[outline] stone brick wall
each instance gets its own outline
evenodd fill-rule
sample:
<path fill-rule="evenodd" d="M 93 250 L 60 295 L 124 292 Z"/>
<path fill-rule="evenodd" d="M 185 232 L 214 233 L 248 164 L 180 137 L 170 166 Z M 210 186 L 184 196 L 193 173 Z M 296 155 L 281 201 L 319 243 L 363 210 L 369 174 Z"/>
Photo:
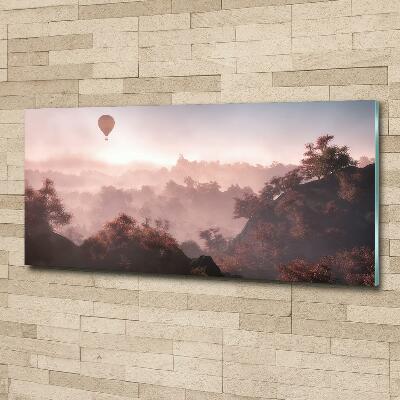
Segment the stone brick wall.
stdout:
<path fill-rule="evenodd" d="M 149 400 L 245 400 L 254 399 L 309 400 L 400 400 L 400 204 L 400 44 L 400 0 L 0 0 L 0 371 L 0 400 L 123 400 L 139 398 Z M 45 107 L 112 106 L 148 104 L 332 100 L 373 99 L 381 101 L 382 201 L 381 252 L 382 284 L 379 290 L 176 278 L 112 275 L 32 270 L 23 266 L 24 108 Z"/>

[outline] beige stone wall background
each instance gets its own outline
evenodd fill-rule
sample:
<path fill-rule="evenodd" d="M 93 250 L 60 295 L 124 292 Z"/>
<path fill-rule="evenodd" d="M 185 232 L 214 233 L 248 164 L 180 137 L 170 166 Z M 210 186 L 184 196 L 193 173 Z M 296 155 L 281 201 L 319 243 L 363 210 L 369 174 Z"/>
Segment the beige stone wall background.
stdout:
<path fill-rule="evenodd" d="M 268 399 L 297 400 L 400 400 L 400 179 L 400 55 L 400 0 L 0 0 L 0 379 L 0 400 L 125 400 L 138 398 L 149 400 L 231 400 Z M 161 277 L 32 270 L 23 266 L 24 108 L 152 104 L 327 100 L 374 99 L 381 101 L 381 151 L 382 183 L 381 252 L 382 284 L 379 290 Z"/>

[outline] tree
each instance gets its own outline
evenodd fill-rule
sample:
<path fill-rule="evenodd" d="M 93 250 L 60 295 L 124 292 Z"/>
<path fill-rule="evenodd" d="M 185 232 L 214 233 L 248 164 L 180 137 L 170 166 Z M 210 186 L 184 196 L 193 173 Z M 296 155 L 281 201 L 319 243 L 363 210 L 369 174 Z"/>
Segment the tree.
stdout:
<path fill-rule="evenodd" d="M 281 177 L 274 177 L 270 180 L 269 184 L 273 186 L 273 192 L 274 196 L 278 196 L 282 193 L 292 190 L 296 189 L 302 182 L 302 178 L 300 168 L 295 168 L 287 173 Z"/>
<path fill-rule="evenodd" d="M 329 264 L 329 260 L 322 260 L 317 263 L 309 263 L 304 260 L 300 259 L 296 259 L 286 265 L 281 265 L 279 268 L 279 276 L 281 280 L 289 282 L 299 282 L 322 283 L 331 283 L 333 280 L 332 272 Z"/>
<path fill-rule="evenodd" d="M 257 211 L 259 207 L 260 203 L 259 199 L 257 195 L 253 193 L 245 193 L 242 198 L 235 198 L 234 213 L 234 218 L 243 218 L 250 219 Z"/>
<path fill-rule="evenodd" d="M 40 266 L 61 266 L 71 267 L 79 265 L 79 251 L 77 246 L 71 241 L 55 231 L 68 224 L 72 217 L 65 209 L 57 193 L 51 180 L 46 179 L 40 189 L 36 190 L 29 186 L 25 189 L 25 218 L 26 224 L 25 247 L 25 260 L 27 265 Z"/>
<path fill-rule="evenodd" d="M 224 238 L 224 236 L 220 233 L 220 229 L 215 227 L 216 228 L 210 228 L 206 230 L 201 231 L 199 235 L 201 239 L 205 241 L 207 248 L 211 253 L 220 253 L 226 250 L 228 244 L 228 240 Z"/>
<path fill-rule="evenodd" d="M 144 223 L 140 224 L 133 218 L 125 214 L 121 214 L 116 218 L 107 224 L 96 234 L 85 240 L 81 247 L 86 266 L 107 269 L 123 269 L 129 271 L 162 273 L 181 273 L 186 274 L 190 273 L 190 261 L 178 247 L 178 245 L 174 238 L 165 230 L 165 221 L 156 227 L 152 227 L 149 220 Z"/>
<path fill-rule="evenodd" d="M 285 281 L 294 282 L 312 282 L 329 283 L 334 282 L 352 285 L 373 286 L 375 270 L 374 261 L 374 251 L 366 247 L 356 247 L 349 250 L 342 251 L 330 256 L 322 257 L 318 262 L 307 262 L 301 259 L 296 259 L 285 265 L 281 265 L 278 269 L 280 279 Z"/>
<path fill-rule="evenodd" d="M 44 232 L 50 232 L 55 229 L 69 223 L 72 217 L 65 209 L 55 190 L 53 181 L 49 179 L 45 179 L 42 186 L 38 191 L 29 186 L 25 189 L 25 200 L 26 212 L 25 219 L 28 233 L 34 230 Z"/>
<path fill-rule="evenodd" d="M 313 178 L 321 179 L 346 167 L 351 166 L 356 166 L 357 162 L 350 157 L 348 147 L 344 146 L 330 145 L 330 142 L 335 138 L 331 134 L 318 137 L 315 143 L 310 143 L 306 145 L 306 151 L 302 160 L 300 170 L 305 179 L 315 179 Z"/>

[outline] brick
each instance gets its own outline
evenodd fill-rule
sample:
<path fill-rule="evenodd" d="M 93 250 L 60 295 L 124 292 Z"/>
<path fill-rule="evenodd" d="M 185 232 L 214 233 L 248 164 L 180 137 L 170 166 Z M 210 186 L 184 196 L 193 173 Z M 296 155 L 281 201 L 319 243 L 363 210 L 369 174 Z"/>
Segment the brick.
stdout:
<path fill-rule="evenodd" d="M 98 392 L 119 396 L 132 397 L 138 397 L 138 384 L 134 383 L 115 380 L 102 379 L 75 374 L 50 371 L 50 384 L 61 387 L 67 387 L 75 389 L 80 389 L 85 391 Z"/>
<path fill-rule="evenodd" d="M 108 48 L 86 49 L 68 50 L 50 51 L 49 56 L 49 65 L 64 64 L 81 64 L 83 59 L 87 64 L 95 63 L 110 62 L 108 63 L 117 62 L 136 62 L 138 58 L 137 49 L 129 47 L 121 47 L 117 48 Z"/>
<path fill-rule="evenodd" d="M 363 85 L 387 85 L 387 68 L 376 68 L 360 68 L 338 69 L 319 70 L 307 71 L 277 72 L 273 72 L 273 86 L 306 86 L 329 85 L 339 86 L 356 84 Z"/>
<path fill-rule="evenodd" d="M 138 62 L 121 62 L 109 63 L 106 62 L 102 63 L 97 63 L 93 65 L 93 78 L 119 78 L 134 77 L 138 76 Z"/>
<path fill-rule="evenodd" d="M 120 94 L 112 95 L 114 94 L 104 95 L 80 95 L 79 100 L 79 106 L 118 106 L 141 105 L 152 105 L 171 104 L 171 95 L 168 94 L 156 93 L 149 94 Z"/>
<path fill-rule="evenodd" d="M 1 336 L 2 342 L 2 347 L 15 351 L 21 351 L 32 352 L 39 355 L 58 358 L 79 360 L 80 354 L 78 345 L 55 342 L 26 337 L 13 337 Z"/>
<path fill-rule="evenodd" d="M 10 365 L 8 367 L 8 378 L 15 380 L 21 380 L 25 381 L 38 383 L 43 384 L 49 384 L 49 371 L 35 368 L 26 367 Z"/>
<path fill-rule="evenodd" d="M 107 364 L 103 363 L 99 363 L 81 362 L 81 374 L 88 377 L 111 380 L 118 380 L 122 379 L 125 380 L 125 367 L 120 365 Z"/>
<path fill-rule="evenodd" d="M 41 65 L 48 65 L 48 52 L 23 52 L 21 53 L 10 53 L 8 56 L 8 66 L 18 66 Z"/>
<path fill-rule="evenodd" d="M 290 21 L 291 17 L 291 11 L 289 6 L 278 6 L 274 7 L 269 7 L 249 8 L 241 10 L 225 10 L 195 14 L 192 15 L 191 21 L 191 25 L 193 28 L 202 27 L 211 27 L 227 25 L 242 25 L 254 23 L 273 23 Z"/>
<path fill-rule="evenodd" d="M 218 328 L 229 327 L 234 328 L 239 326 L 239 314 L 233 313 L 220 313 L 209 311 L 183 310 L 172 311 L 167 309 L 147 308 L 142 307 L 139 312 L 139 320 L 146 322 L 160 322 L 186 326 L 188 325 L 192 326 L 213 327 Z"/>
<path fill-rule="evenodd" d="M 76 5 L 78 0 L 12 0 L 4 1 L 4 0 L 0 2 L 0 10 L 10 10 L 25 9 L 43 7 L 59 6 L 70 5 Z"/>
<path fill-rule="evenodd" d="M 98 333 L 123 334 L 125 334 L 125 324 L 126 324 L 124 320 L 112 319 L 108 318 L 88 317 L 81 317 L 81 329 L 82 331 Z"/>
<path fill-rule="evenodd" d="M 90 400 L 93 398 L 91 392 L 86 392 L 82 390 L 73 389 L 35 383 L 16 380 L 13 380 L 10 385 L 10 394 L 15 396 L 16 398 L 20 397 L 25 398 L 28 396 L 35 398 L 55 399 L 56 398 L 60 400 L 65 400 L 73 398 L 78 398 L 81 400 Z"/>
<path fill-rule="evenodd" d="M 61 65 L 41 66 L 15 67 L 9 68 L 9 80 L 12 81 L 53 80 L 64 79 L 85 79 L 92 78 L 93 70 L 93 66 L 89 64 L 74 64 L 70 65 Z"/>
<path fill-rule="evenodd" d="M 192 45 L 188 44 L 182 44 L 184 45 L 160 46 L 156 46 L 141 48 L 139 48 L 139 62 L 165 61 L 172 61 L 184 59 L 192 59 Z"/>
<path fill-rule="evenodd" d="M 49 7 L 37 8 L 33 8 L 17 10 L 10 10 L 0 11 L 0 19 L 3 24 L 27 23 L 48 22 L 52 21 L 71 20 L 77 19 L 78 15 L 78 9 L 75 5 L 70 6 L 66 6 Z"/>
<path fill-rule="evenodd" d="M 204 343 L 193 342 L 183 341 L 174 341 L 173 348 L 173 354 L 179 356 L 190 357 L 194 357 L 207 359 L 214 360 L 222 360 L 222 346 L 218 344 Z"/>
<path fill-rule="evenodd" d="M 333 51 L 325 53 L 299 53 L 293 55 L 293 69 L 302 69 L 306 70 L 321 69 L 344 68 L 371 67 L 377 66 L 380 67 L 384 64 L 388 64 L 391 58 L 391 52 L 387 49 L 362 50 L 357 49 L 353 50 Z"/>
<path fill-rule="evenodd" d="M 284 71 L 292 70 L 293 68 L 292 57 L 288 55 L 265 55 L 267 56 L 247 57 L 243 57 L 238 59 L 237 64 L 237 73 L 267 72 Z"/>
<path fill-rule="evenodd" d="M 256 91 L 252 88 L 236 92 L 227 91 L 222 93 L 221 100 L 223 102 L 231 102 L 235 103 L 250 102 L 276 102 L 299 101 L 321 101 L 329 99 L 329 88 L 326 86 L 313 86 L 311 87 L 286 87 L 260 88 Z"/>
<path fill-rule="evenodd" d="M 159 14 L 163 14 L 171 12 L 171 0 L 144 0 L 146 1 L 135 2 L 137 1 L 129 2 L 123 2 L 111 4 L 106 4 L 84 5 L 79 7 L 79 18 L 82 19 L 109 18 L 115 18 L 131 16 L 154 15 Z"/>
<path fill-rule="evenodd" d="M 47 36 L 91 34 L 102 33 L 107 35 L 113 32 L 132 32 L 138 30 L 138 17 L 124 17 L 122 18 L 116 18 L 84 20 L 62 21 L 46 23 L 24 24 L 16 23 L 9 25 L 9 38 L 23 38 Z"/>
<path fill-rule="evenodd" d="M 201 375 L 222 376 L 222 362 L 214 360 L 197 358 L 184 357 L 174 356 L 174 370 L 179 373 L 188 373 L 193 372 L 197 373 Z"/>
<path fill-rule="evenodd" d="M 221 9 L 221 0 L 172 0 L 172 13 L 187 12 L 203 12 L 219 10 Z"/>
<path fill-rule="evenodd" d="M 160 45 L 187 44 L 218 42 L 232 42 L 235 38 L 235 31 L 233 27 L 227 26 L 211 28 L 201 28 L 186 30 L 165 31 L 153 32 L 140 32 L 139 37 L 139 46 L 146 47 Z"/>
<path fill-rule="evenodd" d="M 132 78 L 124 80 L 124 93 L 144 93 L 159 92 L 163 93 L 170 92 L 194 92 L 206 90 L 207 91 L 219 91 L 221 86 L 219 76 L 190 76 L 188 77 L 153 78 Z"/>
<path fill-rule="evenodd" d="M 71 300 L 86 300 L 90 301 L 114 304 L 122 304 L 138 306 L 138 292 L 133 290 L 112 289 L 97 287 L 88 287 L 84 285 L 85 281 L 76 281 L 77 285 L 73 285 L 71 281 L 71 286 L 57 282 L 46 282 L 45 277 L 43 277 L 43 281 L 34 282 L 30 281 L 16 280 L 10 281 L 10 292 L 17 294 L 27 294 L 39 296 L 45 294 L 46 296 L 58 298 L 65 298 Z M 21 274 L 18 278 L 30 278 Z"/>
<path fill-rule="evenodd" d="M 170 340 L 154 338 L 140 337 L 120 335 L 102 334 L 96 333 L 82 332 L 81 337 L 81 347 L 88 347 L 120 351 L 141 352 L 154 352 L 166 354 L 172 354 L 172 341 Z"/>
<path fill-rule="evenodd" d="M 272 73 L 251 73 L 247 74 L 225 74 L 221 77 L 222 79 L 221 85 L 222 87 L 222 91 L 226 91 L 231 92 L 244 90 L 250 88 L 264 88 L 272 86 Z"/>
<path fill-rule="evenodd" d="M 34 108 L 35 106 L 35 99 L 34 97 L 22 96 L 4 96 L 0 97 L 0 110 L 13 110 L 17 109 L 18 110 L 30 108 Z"/>
<path fill-rule="evenodd" d="M 389 343 L 371 341 L 361 340 L 342 339 L 332 338 L 331 341 L 331 352 L 332 354 L 349 356 L 354 357 L 379 358 L 389 359 Z"/>
<path fill-rule="evenodd" d="M 207 75 L 218 75 L 224 73 L 234 73 L 236 66 L 235 60 L 227 59 L 225 60 L 180 60 L 173 62 L 150 62 L 141 64 L 140 73 L 140 77 L 150 77 L 173 76 Z"/>
<path fill-rule="evenodd" d="M 27 310 L 0 308 L 0 319 L 3 320 L 21 323 L 30 324 L 35 324 L 46 325 L 56 327 L 75 328 L 75 329 L 79 328 L 79 316 L 76 315 L 57 313 L 52 312 L 52 313 L 41 311 Z"/>
<path fill-rule="evenodd" d="M 281 317 L 269 316 L 250 314 L 241 314 L 240 319 L 240 329 L 262 331 L 270 332 L 287 333 L 291 333 L 291 319 L 288 317 Z"/>
<path fill-rule="evenodd" d="M 0 349 L 0 363 L 3 364 L 10 364 L 18 366 L 28 366 L 29 364 L 29 355 L 28 353 L 9 350 L 7 349 Z"/>
<path fill-rule="evenodd" d="M 47 95 L 40 95 L 36 96 L 36 107 L 40 108 L 71 107 L 78 107 L 78 95 L 76 94 L 69 95 L 59 94 L 53 94 Z"/>
<path fill-rule="evenodd" d="M 88 95 L 93 94 L 101 94 L 118 93 L 122 93 L 123 89 L 123 79 L 94 79 L 90 80 L 79 80 L 79 93 Z"/>
<path fill-rule="evenodd" d="M 362 358 L 331 355 L 326 355 L 309 353 L 293 352 L 278 350 L 276 355 L 277 359 L 277 366 L 283 366 L 300 368 L 310 368 L 326 370 L 346 371 L 351 372 L 377 374 L 388 374 L 388 360 Z"/>
<path fill-rule="evenodd" d="M 7 95 L 14 96 L 29 96 L 33 91 L 36 95 L 47 94 L 54 94 L 58 93 L 69 94 L 73 94 L 78 93 L 78 81 L 74 80 L 45 80 L 41 81 L 35 81 L 13 82 L 8 82 L 0 83 L 0 88 L 1 92 Z M 22 124 L 18 126 L 18 128 L 20 127 L 22 133 L 23 129 Z M 19 134 L 16 136 L 20 136 Z"/>
<path fill-rule="evenodd" d="M 284 316 L 289 316 L 291 312 L 291 305 L 287 302 L 270 300 L 252 299 L 245 299 L 233 297 L 223 296 L 190 295 L 189 295 L 188 302 L 188 309 L 204 310 L 228 312 L 250 313 L 255 314 L 273 315 Z"/>
<path fill-rule="evenodd" d="M 220 94 L 216 92 L 197 92 L 193 93 L 189 92 L 182 92 L 178 93 L 172 93 L 172 104 L 215 104 L 220 103 Z"/>
<path fill-rule="evenodd" d="M 111 32 L 103 31 L 98 32 L 93 32 L 93 47 L 98 48 L 121 47 L 122 43 L 124 48 L 130 47 L 134 47 L 134 48 L 138 46 L 138 36 L 137 32 L 129 32 L 121 31 L 123 32 L 109 31 Z"/>
<path fill-rule="evenodd" d="M 224 332 L 224 344 L 232 346 L 244 346 L 256 348 L 267 348 L 289 350 L 295 350 L 318 353 L 320 352 L 325 353 L 329 352 L 330 348 L 330 340 L 323 337 L 314 337 L 286 334 L 282 334 L 263 332 L 227 329 Z"/>
<path fill-rule="evenodd" d="M 128 381 L 135 381 L 140 383 L 153 384 L 160 384 L 169 387 L 188 388 L 186 389 L 200 390 L 219 393 L 222 392 L 222 381 L 221 377 L 197 374 L 192 371 L 191 373 L 181 373 L 173 371 L 154 370 L 128 366 L 126 370 L 126 376 Z"/>
<path fill-rule="evenodd" d="M 277 394 L 276 387 L 276 383 L 272 382 L 266 382 L 249 380 L 241 379 L 230 379 L 226 378 L 224 381 L 224 393 L 230 393 L 239 396 L 245 396 L 258 397 L 263 396 L 267 393 L 270 398 L 276 398 Z"/>
<path fill-rule="evenodd" d="M 379 0 L 375 1 L 371 0 L 353 0 L 352 7 L 352 11 L 354 15 L 363 14 L 386 13 L 395 12 L 399 12 L 400 8 L 399 3 L 395 0 L 386 0 L 388 1 Z"/>
<path fill-rule="evenodd" d="M 0 218 L 4 221 L 3 224 L 24 224 L 24 214 L 22 210 L 0 210 Z M 8 225 L 2 225 L 0 228 L 0 236 L 15 236 L 22 237 L 20 236 L 22 226 Z"/>
<path fill-rule="evenodd" d="M 380 138 L 380 151 L 383 152 L 400 152 L 400 137 L 396 136 L 389 136 L 385 137 Z"/>
<path fill-rule="evenodd" d="M 19 295 L 10 294 L 9 299 L 9 307 L 21 309 L 26 308 L 33 310 L 44 311 L 49 311 L 60 312 L 70 314 L 91 315 L 93 312 L 93 303 L 89 301 L 61 299 Z"/>
<path fill-rule="evenodd" d="M 163 386 L 144 384 L 140 384 L 140 399 L 148 400 L 152 400 L 156 398 L 159 400 L 168 400 L 172 399 L 177 400 L 186 400 L 185 394 L 185 390 L 178 388 L 171 388 Z"/>
<path fill-rule="evenodd" d="M 293 332 L 299 334 L 312 336 L 312 335 L 360 340 L 375 340 L 378 336 L 382 341 L 393 342 L 398 341 L 400 336 L 400 330 L 398 326 L 388 325 L 370 324 L 350 322 L 340 321 L 319 321 L 294 319 L 292 325 Z"/>
<path fill-rule="evenodd" d="M 22 110 L 0 110 L 0 118 L 1 124 L 6 123 L 23 123 L 24 121 L 24 111 Z M 2 197 L 1 195 L 0 198 Z"/>
<path fill-rule="evenodd" d="M 385 31 L 369 32 L 357 33 L 353 34 L 353 48 L 358 49 L 370 49 L 390 47 L 398 47 L 400 37 L 399 35 L 399 31 L 393 30 L 389 30 Z"/>
<path fill-rule="evenodd" d="M 351 0 L 338 0 L 336 1 L 326 1 L 314 3 L 304 4 L 294 4 L 292 8 L 292 16 L 293 20 L 300 19 L 312 19 L 331 18 L 344 16 L 348 16 L 352 14 L 351 6 L 352 6 Z"/>
<path fill-rule="evenodd" d="M 192 50 L 193 58 L 222 58 L 243 57 L 279 54 L 289 54 L 291 49 L 291 40 L 289 37 L 285 38 L 281 38 L 277 37 L 269 40 L 242 42 L 221 43 L 217 43 L 213 45 L 193 45 Z"/>
<path fill-rule="evenodd" d="M 394 308 L 383 307 L 361 306 L 352 306 L 348 305 L 347 308 L 347 317 L 349 321 L 369 323 L 379 324 L 394 325 L 399 325 L 399 317 L 400 309 Z"/>
<path fill-rule="evenodd" d="M 38 367 L 41 369 L 57 371 L 63 372 L 78 373 L 80 372 L 80 360 L 74 360 L 57 358 L 39 355 L 38 358 Z"/>
<path fill-rule="evenodd" d="M 84 35 L 73 35 L 57 36 L 22 39 L 12 39 L 8 41 L 8 51 L 12 53 L 25 52 L 45 51 L 71 49 L 87 49 L 93 47 L 93 37 L 89 34 Z"/>
<path fill-rule="evenodd" d="M 281 385 L 278 390 L 278 396 L 287 399 L 295 399 L 304 397 L 305 395 L 310 396 L 313 398 L 322 398 L 331 400 L 336 399 L 340 399 L 345 400 L 349 399 L 356 400 L 360 400 L 364 399 L 366 395 L 365 392 L 356 391 L 352 390 L 341 390 L 337 388 L 314 388 L 299 386 L 286 385 Z M 370 393 L 368 397 L 372 400 L 389 400 L 389 395 L 380 393 Z"/>
<path fill-rule="evenodd" d="M 171 14 L 148 16 L 141 16 L 139 19 L 139 31 L 159 31 L 181 29 L 189 29 L 191 25 L 189 13 L 185 13 L 181 14 Z"/>
<path fill-rule="evenodd" d="M 271 348 L 256 348 L 237 346 L 228 346 L 224 345 L 224 362 L 232 362 L 246 364 L 269 365 L 276 365 L 276 350 Z"/>
<path fill-rule="evenodd" d="M 155 307 L 159 308 L 182 309 L 187 309 L 187 295 L 185 294 L 174 293 L 156 292 L 145 292 L 141 291 L 139 294 L 139 303 L 140 307 Z"/>
<path fill-rule="evenodd" d="M 139 353 L 118 351 L 112 350 L 97 349 L 81 348 L 81 361 L 86 362 L 99 362 L 109 364 L 123 365 L 166 370 L 173 370 L 173 356 L 168 354 L 160 354 L 145 352 L 147 353 Z"/>
<path fill-rule="evenodd" d="M 332 304 L 316 303 L 303 303 L 293 302 L 292 305 L 293 309 L 292 312 L 294 318 L 306 319 L 319 320 L 330 320 L 345 321 L 347 316 L 347 312 L 346 306 L 340 304 L 336 305 Z"/>
<path fill-rule="evenodd" d="M 291 27 L 290 23 L 279 23 L 275 24 L 259 24 L 241 25 L 236 28 L 236 41 L 255 41 L 266 40 L 273 41 L 270 39 L 275 39 L 275 40 L 291 38 Z"/>
<path fill-rule="evenodd" d="M 127 321 L 127 335 L 134 337 L 145 337 L 159 339 L 165 339 L 206 343 L 222 344 L 222 329 L 218 328 L 184 326 L 170 325 L 158 323 L 148 323 L 140 321 Z"/>
<path fill-rule="evenodd" d="M 59 328 L 55 327 L 43 326 L 37 326 L 37 338 L 44 340 L 60 342 L 74 344 L 80 344 L 80 331 L 77 329 Z"/>
<path fill-rule="evenodd" d="M 332 35 L 325 35 L 306 37 L 308 36 L 296 37 L 292 37 L 292 53 L 318 53 L 336 51 L 347 50 L 351 50 L 353 45 L 352 40 L 352 34 L 348 33 Z"/>
<path fill-rule="evenodd" d="M 139 314 L 138 307 L 130 305 L 120 304 L 111 304 L 107 303 L 95 302 L 94 305 L 94 316 L 100 317 L 121 319 L 132 320 L 138 320 Z"/>

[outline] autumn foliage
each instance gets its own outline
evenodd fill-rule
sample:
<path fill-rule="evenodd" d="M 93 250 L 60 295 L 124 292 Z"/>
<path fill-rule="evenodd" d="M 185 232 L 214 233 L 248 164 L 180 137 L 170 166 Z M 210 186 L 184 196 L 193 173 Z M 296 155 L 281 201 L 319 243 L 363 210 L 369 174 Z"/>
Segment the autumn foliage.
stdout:
<path fill-rule="evenodd" d="M 65 208 L 51 180 L 46 179 L 40 189 L 26 188 L 26 263 L 37 266 L 62 266 L 94 269 L 210 276 L 230 276 L 260 279 L 276 279 L 291 282 L 337 283 L 370 286 L 374 284 L 375 263 L 374 246 L 374 196 L 370 194 L 374 183 L 374 165 L 370 163 L 358 169 L 356 161 L 351 158 L 347 147 L 333 144 L 333 136 L 326 135 L 307 145 L 301 164 L 280 176 L 272 177 L 257 194 L 249 187 L 232 185 L 223 190 L 217 181 L 200 182 L 186 175 L 183 185 L 169 179 L 158 196 L 150 186 L 128 191 L 110 186 L 101 187 L 94 211 L 106 216 L 106 222 L 87 235 L 78 237 L 70 224 L 73 217 Z M 171 225 L 178 224 L 196 215 L 197 224 L 187 226 L 206 226 L 206 229 L 196 229 L 179 242 L 171 231 Z M 212 225 L 208 222 L 217 220 L 221 210 L 236 224 L 240 224 L 240 234 L 230 235 L 217 225 Z M 146 204 L 159 211 L 163 218 L 150 216 Z M 135 198 L 146 199 L 142 208 L 136 209 L 134 205 Z M 171 212 L 177 216 L 178 222 L 168 216 Z M 179 162 L 185 165 L 186 159 Z"/>

